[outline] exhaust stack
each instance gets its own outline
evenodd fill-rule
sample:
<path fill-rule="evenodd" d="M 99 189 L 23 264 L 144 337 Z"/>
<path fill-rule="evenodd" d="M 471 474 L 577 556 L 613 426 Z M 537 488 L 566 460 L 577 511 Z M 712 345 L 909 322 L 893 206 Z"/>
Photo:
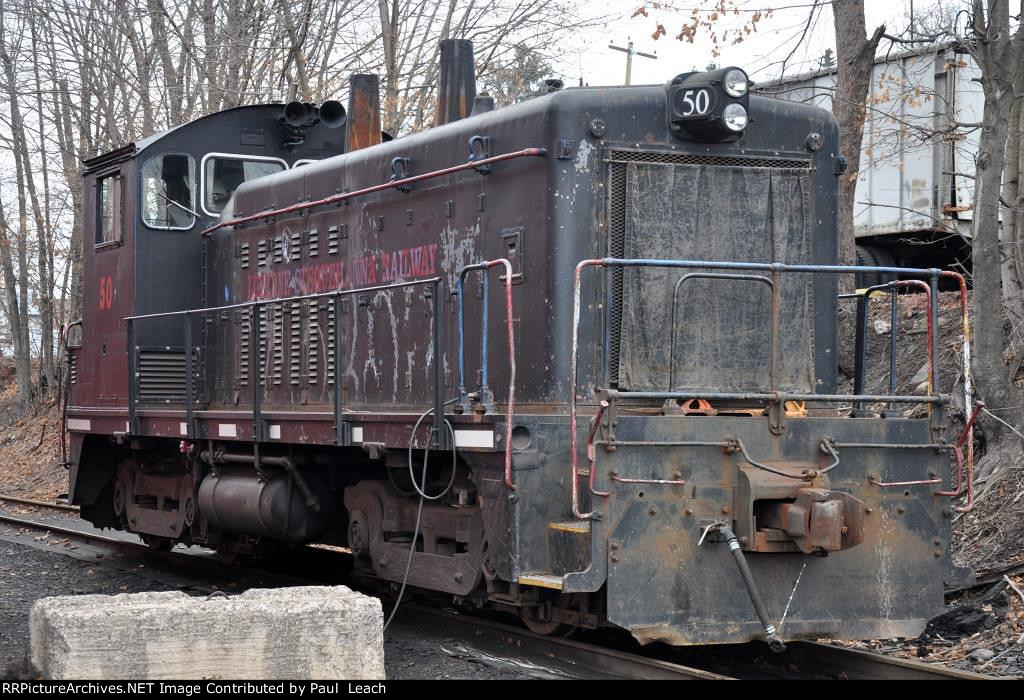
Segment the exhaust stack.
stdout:
<path fill-rule="evenodd" d="M 459 39 L 449 39 L 441 41 L 437 107 L 435 123 L 438 126 L 456 121 L 470 115 L 476 94 L 473 45 L 471 41 Z"/>
<path fill-rule="evenodd" d="M 355 74 L 350 77 L 350 84 L 345 137 L 346 153 L 381 143 L 381 120 L 379 76 L 374 74 Z"/>

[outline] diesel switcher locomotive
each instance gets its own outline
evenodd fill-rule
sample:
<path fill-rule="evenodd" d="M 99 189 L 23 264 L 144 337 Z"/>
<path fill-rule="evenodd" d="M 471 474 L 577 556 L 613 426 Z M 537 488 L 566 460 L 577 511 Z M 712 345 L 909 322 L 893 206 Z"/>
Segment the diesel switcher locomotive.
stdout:
<path fill-rule="evenodd" d="M 94 525 L 136 532 L 155 548 L 196 543 L 230 556 L 321 542 L 349 548 L 356 574 L 379 582 L 446 594 L 460 604 L 512 611 L 537 632 L 617 625 L 641 640 L 683 645 L 825 637 L 850 639 L 913 636 L 943 607 L 943 584 L 970 576 L 949 557 L 950 521 L 968 493 L 970 465 L 964 438 L 950 434 L 947 416 L 952 382 L 932 365 L 924 394 L 869 393 L 861 377 L 843 394 L 837 368 L 839 282 L 852 268 L 837 265 L 836 191 L 843 165 L 836 123 L 823 109 L 753 95 L 742 68 L 682 73 L 661 85 L 560 88 L 500 109 L 475 87 L 471 44 L 443 41 L 435 127 L 393 139 L 381 131 L 377 77 L 353 76 L 347 103 L 246 106 L 213 114 L 87 161 L 85 175 L 84 317 L 67 331 L 70 372 L 67 416 L 70 499 Z M 870 292 L 901 291 L 926 296 L 933 329 L 939 284 L 964 284 L 948 271 L 877 268 L 893 279 Z M 929 342 L 932 332 L 898 342 Z"/>

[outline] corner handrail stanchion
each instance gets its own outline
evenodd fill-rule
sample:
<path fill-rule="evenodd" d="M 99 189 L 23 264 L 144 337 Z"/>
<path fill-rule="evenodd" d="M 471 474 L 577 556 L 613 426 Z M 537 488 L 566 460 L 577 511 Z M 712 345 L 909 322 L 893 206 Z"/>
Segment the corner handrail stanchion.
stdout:
<path fill-rule="evenodd" d="M 513 277 L 511 263 L 508 259 L 500 258 L 464 266 L 459 275 L 457 295 L 458 348 L 459 384 L 459 399 L 463 412 L 469 412 L 470 406 L 465 388 L 464 371 L 464 337 L 463 306 L 464 280 L 469 271 L 481 270 L 484 278 L 482 308 L 481 377 L 480 398 L 485 411 L 493 410 L 493 398 L 487 385 L 487 353 L 488 317 L 487 274 L 490 269 L 500 265 L 505 268 L 506 317 L 509 358 L 509 381 L 505 443 L 505 486 L 513 491 L 517 490 L 512 475 L 512 423 L 514 415 L 516 370 L 512 291 Z"/>
<path fill-rule="evenodd" d="M 448 435 L 444 428 L 444 365 L 441 354 L 442 350 L 441 340 L 442 336 L 443 302 L 442 298 L 443 286 L 440 278 L 436 278 L 431 285 L 433 314 L 432 323 L 433 343 L 434 381 L 433 410 L 434 414 L 434 436 L 438 449 L 454 449 L 455 445 L 448 445 Z"/>
<path fill-rule="evenodd" d="M 488 340 L 489 318 L 489 276 L 486 268 L 482 275 L 482 300 L 481 304 L 482 310 L 481 333 L 481 364 L 480 401 L 486 411 L 493 410 L 493 395 L 489 387 L 488 378 Z"/>
<path fill-rule="evenodd" d="M 970 369 L 971 365 L 971 333 L 966 278 L 959 273 L 952 271 L 941 271 L 939 276 L 955 280 L 960 293 L 962 343 L 961 374 L 963 378 L 964 407 L 974 405 L 974 395 Z M 973 473 L 974 450 L 973 445 L 973 424 L 965 430 L 966 450 L 966 458 L 968 469 Z"/>
<path fill-rule="evenodd" d="M 457 300 L 459 387 L 458 391 L 460 412 L 465 413 L 472 413 L 472 403 L 466 390 L 465 377 L 464 291 L 466 278 L 471 271 L 482 271 L 481 280 L 482 289 L 481 316 L 481 365 L 477 401 L 483 408 L 485 413 L 493 411 L 494 405 L 493 395 L 488 384 L 489 284 L 487 271 L 493 266 L 501 263 L 503 259 L 466 265 L 460 272 L 458 280 Z M 506 268 L 511 269 L 510 264 Z"/>
<path fill-rule="evenodd" d="M 456 299 L 457 307 L 458 366 L 458 401 L 460 409 L 464 414 L 470 412 L 470 406 L 465 383 L 464 352 L 464 294 L 465 278 L 472 266 L 466 266 L 460 273 L 457 283 Z"/>
<path fill-rule="evenodd" d="M 574 517 L 585 520 L 600 519 L 600 514 L 594 510 L 585 513 L 580 510 L 579 489 L 579 479 L 576 394 L 577 382 L 578 340 L 581 300 L 581 275 L 584 268 L 590 266 L 605 266 L 605 259 L 587 259 L 577 264 L 574 274 L 573 291 L 573 304 L 570 364 L 569 397 L 569 413 L 572 507 Z M 589 478 L 591 491 L 593 491 L 596 468 L 591 468 Z"/>

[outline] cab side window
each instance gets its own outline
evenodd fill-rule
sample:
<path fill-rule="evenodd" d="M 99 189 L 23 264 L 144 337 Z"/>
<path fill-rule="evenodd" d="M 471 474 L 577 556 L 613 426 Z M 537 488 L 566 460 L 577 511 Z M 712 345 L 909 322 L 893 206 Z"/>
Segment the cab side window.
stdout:
<path fill-rule="evenodd" d="M 212 216 L 220 214 L 238 186 L 245 182 L 285 170 L 287 166 L 281 159 L 261 158 L 220 154 L 208 154 L 203 161 L 203 186 L 204 190 L 203 205 L 205 211 Z"/>
<path fill-rule="evenodd" d="M 99 245 L 121 241 L 121 178 L 118 172 L 98 178 L 96 186 L 96 211 L 97 215 L 95 244 Z"/>
<path fill-rule="evenodd" d="M 142 183 L 142 217 L 145 224 L 151 228 L 179 230 L 185 230 L 193 227 L 196 220 L 194 197 L 196 177 L 194 159 L 186 154 L 175 154 L 171 153 L 155 156 L 146 161 L 141 171 Z"/>

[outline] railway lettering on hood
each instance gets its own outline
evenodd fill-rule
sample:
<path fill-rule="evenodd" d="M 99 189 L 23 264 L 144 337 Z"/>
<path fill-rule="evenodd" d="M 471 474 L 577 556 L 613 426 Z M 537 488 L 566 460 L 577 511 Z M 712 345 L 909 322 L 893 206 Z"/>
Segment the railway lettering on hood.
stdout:
<path fill-rule="evenodd" d="M 434 274 L 436 270 L 437 243 L 390 251 L 386 251 L 348 261 L 343 260 L 276 271 L 258 271 L 247 275 L 246 301 L 275 299 L 371 286 L 377 284 L 387 284 L 414 279 Z"/>

